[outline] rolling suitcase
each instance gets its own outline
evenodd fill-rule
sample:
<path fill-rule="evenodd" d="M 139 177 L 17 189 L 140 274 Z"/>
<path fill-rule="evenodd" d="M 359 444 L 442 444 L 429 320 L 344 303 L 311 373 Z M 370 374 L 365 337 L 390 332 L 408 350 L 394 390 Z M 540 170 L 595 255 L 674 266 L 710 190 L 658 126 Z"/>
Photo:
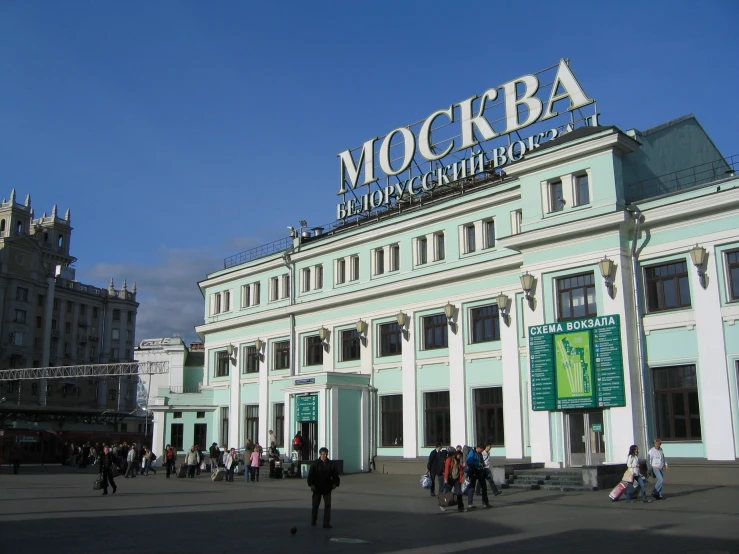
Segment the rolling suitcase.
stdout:
<path fill-rule="evenodd" d="M 440 507 L 445 508 L 451 506 L 455 506 L 458 504 L 457 497 L 454 493 L 440 493 L 438 496 L 438 503 Z"/>
<path fill-rule="evenodd" d="M 623 493 L 626 489 L 628 484 L 624 481 L 620 481 L 614 488 L 609 495 L 612 501 L 617 501 L 618 499 Z"/>
<path fill-rule="evenodd" d="M 177 472 L 177 478 L 185 478 L 187 474 L 187 466 L 183 464 L 181 464 L 178 469 Z"/>
<path fill-rule="evenodd" d="M 224 468 L 218 468 L 215 472 L 211 474 L 211 478 L 214 482 L 223 480 L 226 474 L 226 469 Z"/>

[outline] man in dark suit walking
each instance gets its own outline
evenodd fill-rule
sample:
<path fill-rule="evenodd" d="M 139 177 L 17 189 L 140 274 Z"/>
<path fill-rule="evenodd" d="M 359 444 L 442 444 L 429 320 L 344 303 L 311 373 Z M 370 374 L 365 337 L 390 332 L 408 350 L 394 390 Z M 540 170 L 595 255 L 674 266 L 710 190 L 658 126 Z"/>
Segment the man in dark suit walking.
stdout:
<path fill-rule="evenodd" d="M 307 482 L 312 491 L 312 504 L 311 525 L 316 526 L 318 511 L 322 497 L 324 502 L 324 514 L 323 527 L 328 529 L 332 528 L 330 523 L 331 503 L 331 493 L 340 483 L 338 471 L 334 463 L 328 459 L 328 448 L 322 447 L 319 452 L 319 459 L 312 462 L 308 475 Z"/>
<path fill-rule="evenodd" d="M 444 469 L 446 456 L 446 452 L 442 450 L 442 444 L 437 442 L 434 450 L 432 450 L 429 456 L 427 464 L 427 473 L 431 480 L 430 496 L 435 496 L 435 488 L 436 478 L 444 473 Z M 440 479 L 440 483 L 439 492 L 442 493 L 444 488 L 443 479 Z"/>

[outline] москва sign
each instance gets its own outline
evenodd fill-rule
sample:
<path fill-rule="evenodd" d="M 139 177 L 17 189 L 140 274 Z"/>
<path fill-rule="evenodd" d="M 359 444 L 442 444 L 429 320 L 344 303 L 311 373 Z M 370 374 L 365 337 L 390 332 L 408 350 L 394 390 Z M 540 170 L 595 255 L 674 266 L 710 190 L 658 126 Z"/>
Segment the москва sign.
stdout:
<path fill-rule="evenodd" d="M 423 121 L 417 133 L 412 132 L 411 126 L 398 128 L 388 133 L 381 142 L 378 154 L 379 169 L 387 179 L 388 184 L 358 197 L 353 191 L 359 186 L 366 186 L 378 181 L 380 177 L 375 157 L 377 137 L 366 141 L 356 157 L 350 149 L 340 153 L 340 187 L 337 195 L 352 193 L 354 197 L 337 204 L 337 215 L 340 219 L 389 204 L 407 193 L 412 196 L 484 171 L 486 157 L 492 167 L 496 168 L 521 159 L 525 153 L 538 147 L 540 143 L 557 138 L 557 128 L 541 132 L 494 149 L 487 153 L 477 151 L 470 157 L 403 180 L 391 183 L 388 178 L 421 167 L 416 160 L 417 154 L 429 162 L 437 162 L 455 152 L 476 147 L 482 142 L 509 135 L 533 124 L 553 118 L 561 113 L 555 110 L 555 103 L 569 99 L 567 113 L 593 103 L 583 90 L 565 60 L 560 60 L 546 104 L 536 95 L 540 88 L 540 82 L 536 75 L 525 75 L 484 92 L 478 103 L 476 116 L 473 105 L 477 95 L 432 113 Z M 502 89 L 504 113 L 505 129 L 496 130 L 484 114 L 487 102 L 494 102 L 499 96 L 498 89 Z M 432 131 L 454 123 L 458 123 L 458 132 L 452 137 L 432 141 Z M 390 149 L 395 146 L 402 146 L 402 155 L 395 160 L 391 160 Z M 438 118 L 446 118 L 448 124 L 432 127 Z M 584 123 L 598 124 L 595 115 Z M 396 137 L 403 142 L 393 144 Z"/>

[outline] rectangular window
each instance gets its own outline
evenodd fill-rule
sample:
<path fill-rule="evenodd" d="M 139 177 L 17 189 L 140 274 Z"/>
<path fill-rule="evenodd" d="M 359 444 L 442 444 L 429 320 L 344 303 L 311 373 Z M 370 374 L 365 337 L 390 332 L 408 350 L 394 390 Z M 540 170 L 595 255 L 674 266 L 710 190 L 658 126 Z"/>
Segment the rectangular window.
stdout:
<path fill-rule="evenodd" d="M 120 321 L 121 317 L 121 310 L 119 309 L 114 309 L 113 311 L 112 320 L 115 321 Z"/>
<path fill-rule="evenodd" d="M 495 224 L 494 220 L 489 220 L 484 222 L 484 230 L 485 248 L 495 248 Z"/>
<path fill-rule="evenodd" d="M 252 304 L 255 305 L 259 305 L 260 303 L 260 284 L 261 283 L 257 282 L 252 284 Z"/>
<path fill-rule="evenodd" d="M 93 307 L 92 313 L 92 317 L 96 319 L 98 316 L 98 307 Z"/>
<path fill-rule="evenodd" d="M 245 439 L 251 439 L 252 443 L 256 444 L 259 440 L 258 434 L 259 424 L 259 405 L 245 405 Z"/>
<path fill-rule="evenodd" d="M 73 309 L 73 302 L 69 301 L 67 301 L 66 304 L 66 312 L 68 313 L 72 313 Z"/>
<path fill-rule="evenodd" d="M 15 333 L 11 333 L 11 341 L 13 345 L 18 346 L 23 346 L 24 344 L 24 333 L 22 332 L 13 332 Z"/>
<path fill-rule="evenodd" d="M 558 212 L 563 210 L 564 206 L 564 200 L 563 193 L 562 184 L 561 180 L 557 180 L 549 183 L 548 187 L 549 191 L 549 212 Z"/>
<path fill-rule="evenodd" d="M 322 265 L 318 265 L 316 266 L 315 267 L 315 289 L 322 289 L 323 287 L 323 267 Z"/>
<path fill-rule="evenodd" d="M 216 360 L 215 377 L 221 377 L 228 376 L 229 374 L 230 357 L 226 351 L 220 351 L 216 353 Z"/>
<path fill-rule="evenodd" d="M 182 412 L 180 411 L 174 411 L 173 414 L 173 419 L 181 419 L 182 417 Z"/>
<path fill-rule="evenodd" d="M 230 311 L 230 291 L 225 291 L 221 294 L 223 294 L 223 311 L 226 312 Z"/>
<path fill-rule="evenodd" d="M 341 331 L 341 361 L 352 361 L 360 359 L 360 336 L 356 329 L 350 329 L 348 330 Z"/>
<path fill-rule="evenodd" d="M 220 445 L 228 445 L 229 427 L 229 407 L 221 407 L 221 430 Z"/>
<path fill-rule="evenodd" d="M 57 321 L 56 319 L 52 319 L 52 324 L 51 326 L 52 330 L 57 330 Z"/>
<path fill-rule="evenodd" d="M 323 343 L 319 336 L 311 336 L 305 338 L 306 352 L 306 366 L 321 365 L 323 364 Z"/>
<path fill-rule="evenodd" d="M 428 259 L 428 248 L 427 239 L 424 237 L 417 239 L 417 251 L 418 265 L 422 265 L 427 263 Z"/>
<path fill-rule="evenodd" d="M 17 309 L 15 311 L 15 322 L 18 323 L 26 323 L 26 311 Z"/>
<path fill-rule="evenodd" d="M 497 305 L 488 305 L 483 307 L 472 308 L 470 311 L 471 343 L 477 343 L 488 342 L 500 340 L 499 310 Z"/>
<path fill-rule="evenodd" d="M 386 395 L 380 397 L 380 409 L 381 445 L 384 447 L 396 447 L 403 446 L 403 404 L 402 395 Z"/>
<path fill-rule="evenodd" d="M 345 283 L 346 279 L 346 264 L 345 260 L 341 259 L 337 260 L 336 269 L 336 283 L 341 284 Z"/>
<path fill-rule="evenodd" d="M 196 414 L 196 418 L 200 419 L 204 419 L 205 417 L 205 412 L 203 411 L 197 411 Z"/>
<path fill-rule="evenodd" d="M 133 318 L 134 312 L 130 311 L 128 311 L 127 314 L 127 323 L 131 323 L 133 322 Z"/>
<path fill-rule="evenodd" d="M 119 358 L 119 348 L 113 348 L 111 351 L 111 355 L 113 360 L 117 361 Z"/>
<path fill-rule="evenodd" d="M 475 227 L 474 225 L 468 225 L 464 227 L 465 237 L 465 253 L 470 253 L 475 252 L 476 248 Z"/>
<path fill-rule="evenodd" d="M 385 273 L 384 264 L 384 249 L 377 249 L 374 251 L 375 255 L 375 268 L 374 275 L 381 275 Z"/>
<path fill-rule="evenodd" d="M 356 255 L 351 257 L 351 267 L 352 271 L 351 276 L 351 280 L 354 281 L 359 280 L 360 266 L 360 261 L 359 256 Z"/>
<path fill-rule="evenodd" d="M 41 294 L 40 293 L 37 297 L 37 306 L 42 307 L 44 306 L 45 302 L 45 295 Z"/>
<path fill-rule="evenodd" d="M 32 397 L 37 397 L 38 395 L 38 383 L 32 383 L 31 386 L 31 393 Z"/>
<path fill-rule="evenodd" d="M 64 329 L 65 334 L 67 334 L 71 333 L 71 322 L 65 322 Z"/>
<path fill-rule="evenodd" d="M 84 304 L 80 304 L 80 309 L 79 313 L 81 317 L 82 316 L 86 315 L 86 305 Z M 131 314 L 129 311 L 129 323 L 131 320 Z"/>
<path fill-rule="evenodd" d="M 17 287 L 16 292 L 16 300 L 27 302 L 28 300 L 28 294 L 29 290 L 26 288 L 21 287 Z"/>
<path fill-rule="evenodd" d="M 245 362 L 244 373 L 258 373 L 259 369 L 259 354 L 255 346 L 247 346 L 244 350 L 244 358 Z"/>
<path fill-rule="evenodd" d="M 592 272 L 590 273 L 557 279 L 558 303 L 558 321 L 595 316 L 597 315 L 597 310 L 595 296 L 594 276 Z"/>
<path fill-rule="evenodd" d="M 447 318 L 443 313 L 438 315 L 428 316 L 423 318 L 423 330 L 424 334 L 423 349 L 427 350 L 443 348 L 447 348 L 448 344 L 448 329 Z"/>
<path fill-rule="evenodd" d="M 126 331 L 126 340 L 128 341 L 132 341 L 133 339 L 133 333 L 130 329 Z"/>
<path fill-rule="evenodd" d="M 53 301 L 53 310 L 58 311 L 59 309 L 60 301 L 58 298 L 54 298 Z"/>
<path fill-rule="evenodd" d="M 657 435 L 664 440 L 701 440 L 701 431 L 699 401 L 697 383 L 696 369 L 694 365 L 683 365 L 671 367 L 657 368 L 652 369 L 654 384 L 654 400 L 657 431 Z"/>
<path fill-rule="evenodd" d="M 581 175 L 575 177 L 575 205 L 578 206 L 586 205 L 590 203 L 589 192 L 589 184 L 587 175 Z"/>
<path fill-rule="evenodd" d="M 402 353 L 402 331 L 398 323 L 394 322 L 379 325 L 379 357 L 399 355 Z"/>
<path fill-rule="evenodd" d="M 193 441 L 195 445 L 202 449 L 207 445 L 207 424 L 203 423 L 199 423 L 193 425 L 193 435 L 194 439 Z"/>
<path fill-rule="evenodd" d="M 390 271 L 399 271 L 400 267 L 400 247 L 398 244 L 390 246 Z"/>
<path fill-rule="evenodd" d="M 116 389 L 109 389 L 108 395 L 108 399 L 114 401 L 117 399 L 117 393 Z"/>
<path fill-rule="evenodd" d="M 310 281 L 311 277 L 311 272 L 310 268 L 304 268 L 301 272 L 301 282 L 302 280 L 301 292 L 307 292 L 311 290 L 311 285 Z"/>
<path fill-rule="evenodd" d="M 291 289 L 290 280 L 290 276 L 291 275 L 287 274 L 282 276 L 283 294 L 283 298 L 289 298 L 291 294 L 290 287 Z"/>
<path fill-rule="evenodd" d="M 285 418 L 284 409 L 285 406 L 284 403 L 275 403 L 273 406 L 274 421 L 273 426 L 275 436 L 275 440 L 278 446 L 285 445 L 284 438 L 284 422 Z"/>
<path fill-rule="evenodd" d="M 450 408 L 449 391 L 424 393 L 424 438 L 426 447 L 434 447 L 436 443 L 447 444 L 451 444 L 450 427 Z"/>
<path fill-rule="evenodd" d="M 111 334 L 112 341 L 113 340 L 119 340 L 120 336 L 120 330 L 118 329 L 112 329 Z"/>
<path fill-rule="evenodd" d="M 648 312 L 656 312 L 682 308 L 691 306 L 690 292 L 688 280 L 687 265 L 684 261 L 645 268 L 646 292 Z"/>
<path fill-rule="evenodd" d="M 289 339 L 284 341 L 276 342 L 274 345 L 275 369 L 290 369 L 290 343 Z"/>
<path fill-rule="evenodd" d="M 184 425 L 180 423 L 175 424 L 171 424 L 170 439 L 170 443 L 175 450 L 184 450 L 183 446 L 184 432 Z"/>
<path fill-rule="evenodd" d="M 242 307 L 246 308 L 251 306 L 251 304 L 250 285 L 243 285 L 242 288 Z"/>
<path fill-rule="evenodd" d="M 729 285 L 729 296 L 730 300 L 739 300 L 739 251 L 734 251 L 726 254 L 728 279 Z"/>
<path fill-rule="evenodd" d="M 477 389 L 474 391 L 476 444 L 489 445 L 504 445 L 503 404 L 503 400 L 502 387 L 493 387 L 491 388 Z"/>
<path fill-rule="evenodd" d="M 511 222 L 512 234 L 517 234 L 521 233 L 522 225 L 522 210 L 516 210 L 511 213 Z"/>
<path fill-rule="evenodd" d="M 443 232 L 434 234 L 434 238 L 435 260 L 440 261 L 445 259 L 445 237 Z"/>
<path fill-rule="evenodd" d="M 269 301 L 276 301 L 279 297 L 279 279 L 276 277 L 270 279 L 269 284 L 270 282 Z"/>

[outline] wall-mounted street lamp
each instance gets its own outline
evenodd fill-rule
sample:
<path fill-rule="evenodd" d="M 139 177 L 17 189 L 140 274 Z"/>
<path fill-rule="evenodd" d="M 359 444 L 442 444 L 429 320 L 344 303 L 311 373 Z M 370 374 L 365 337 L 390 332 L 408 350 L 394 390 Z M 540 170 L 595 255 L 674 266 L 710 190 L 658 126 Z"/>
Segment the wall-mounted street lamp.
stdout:
<path fill-rule="evenodd" d="M 255 342 L 255 347 L 257 351 L 257 353 L 260 353 L 262 350 L 263 346 L 263 342 L 262 340 L 258 338 Z"/>
<path fill-rule="evenodd" d="M 230 362 L 235 365 L 236 363 L 237 349 L 231 344 L 230 343 L 227 347 L 227 352 Z"/>
<path fill-rule="evenodd" d="M 525 294 L 525 297 L 531 309 L 533 309 L 532 305 L 533 299 L 532 292 L 534 288 L 536 279 L 534 276 L 527 272 L 526 272 L 520 276 L 520 282 L 523 290 Z"/>
<path fill-rule="evenodd" d="M 508 296 L 501 292 L 500 294 L 496 296 L 496 302 L 499 310 L 504 321 L 507 325 L 509 324 L 508 311 L 508 304 L 509 300 Z"/>
<path fill-rule="evenodd" d="M 689 252 L 691 259 L 697 270 L 701 286 L 705 289 L 705 274 L 704 267 L 706 263 L 708 257 L 708 253 L 705 248 L 696 244 Z"/>
<path fill-rule="evenodd" d="M 322 327 L 318 329 L 319 339 L 320 337 L 321 341 L 325 343 L 329 335 L 329 330 L 326 328 L 322 326 Z"/>
<path fill-rule="evenodd" d="M 406 326 L 408 322 L 408 315 L 400 310 L 396 316 L 397 322 L 401 329 L 405 329 Z"/>
<path fill-rule="evenodd" d="M 365 321 L 361 319 L 357 321 L 356 325 L 356 329 L 359 335 L 362 336 L 366 333 L 368 326 L 367 322 L 365 322 Z"/>
<path fill-rule="evenodd" d="M 452 304 L 448 302 L 445 306 L 444 308 L 444 312 L 447 319 L 447 324 L 452 325 L 453 324 L 453 320 L 456 310 L 455 306 Z"/>
<path fill-rule="evenodd" d="M 613 298 L 614 296 L 614 289 L 612 279 L 614 267 L 614 261 L 604 256 L 604 258 L 598 262 L 599 268 L 610 297 Z"/>

